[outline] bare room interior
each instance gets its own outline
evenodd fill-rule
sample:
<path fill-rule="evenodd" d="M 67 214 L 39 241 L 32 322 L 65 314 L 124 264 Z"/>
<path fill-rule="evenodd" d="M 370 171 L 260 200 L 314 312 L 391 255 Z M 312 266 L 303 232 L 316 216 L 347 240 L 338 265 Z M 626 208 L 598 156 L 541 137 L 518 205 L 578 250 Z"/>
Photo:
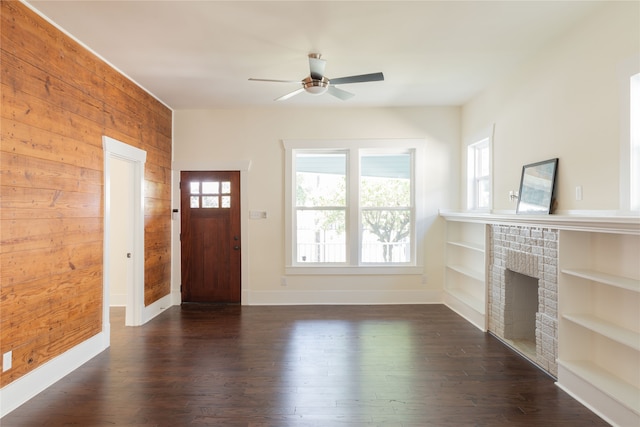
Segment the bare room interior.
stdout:
<path fill-rule="evenodd" d="M 640 5 L 637 1 L 81 1 L 2 0 L 0 11 L 1 94 L 0 191 L 0 424 L 4 426 L 68 425 L 453 426 L 636 426 L 640 424 Z"/>

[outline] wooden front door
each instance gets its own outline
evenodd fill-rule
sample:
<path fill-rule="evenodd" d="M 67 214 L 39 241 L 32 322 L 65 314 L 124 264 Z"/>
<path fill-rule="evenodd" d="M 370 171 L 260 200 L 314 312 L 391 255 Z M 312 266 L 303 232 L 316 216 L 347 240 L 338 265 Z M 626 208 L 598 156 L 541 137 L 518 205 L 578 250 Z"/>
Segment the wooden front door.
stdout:
<path fill-rule="evenodd" d="M 241 300 L 240 194 L 240 173 L 236 171 L 213 172 L 209 171 L 182 171 L 180 180 L 181 198 L 181 238 L 182 302 L 237 303 Z"/>

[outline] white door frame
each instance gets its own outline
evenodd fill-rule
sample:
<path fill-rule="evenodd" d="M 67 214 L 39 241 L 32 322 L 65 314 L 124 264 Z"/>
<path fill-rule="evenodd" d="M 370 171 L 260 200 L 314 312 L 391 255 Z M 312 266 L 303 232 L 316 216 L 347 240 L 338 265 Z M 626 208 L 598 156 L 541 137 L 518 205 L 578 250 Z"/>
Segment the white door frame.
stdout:
<path fill-rule="evenodd" d="M 125 325 L 130 326 L 137 326 L 143 324 L 144 298 L 144 170 L 147 152 L 103 135 L 104 163 L 104 231 L 103 270 L 103 330 L 106 340 L 110 340 L 109 307 L 110 294 L 109 289 L 110 242 L 111 220 L 110 214 L 111 168 L 111 159 L 115 158 L 131 162 L 134 170 L 134 206 L 133 231 L 134 235 L 133 248 L 133 283 L 128 285 L 127 293 Z"/>

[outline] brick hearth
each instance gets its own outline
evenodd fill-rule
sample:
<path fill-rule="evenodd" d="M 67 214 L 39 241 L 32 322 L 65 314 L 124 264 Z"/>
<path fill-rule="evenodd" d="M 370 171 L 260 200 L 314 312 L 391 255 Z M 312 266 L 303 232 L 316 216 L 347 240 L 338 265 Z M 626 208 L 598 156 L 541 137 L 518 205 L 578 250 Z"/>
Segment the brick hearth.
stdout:
<path fill-rule="evenodd" d="M 505 296 L 506 275 L 508 270 L 538 279 L 538 309 L 535 315 L 535 356 L 532 361 L 553 376 L 557 378 L 557 355 L 558 351 L 557 340 L 558 314 L 558 274 L 557 270 L 558 248 L 558 231 L 553 229 L 519 226 L 492 225 L 490 229 L 489 292 L 489 330 L 498 337 L 506 341 L 505 332 L 513 316 L 509 314 L 508 300 Z"/>

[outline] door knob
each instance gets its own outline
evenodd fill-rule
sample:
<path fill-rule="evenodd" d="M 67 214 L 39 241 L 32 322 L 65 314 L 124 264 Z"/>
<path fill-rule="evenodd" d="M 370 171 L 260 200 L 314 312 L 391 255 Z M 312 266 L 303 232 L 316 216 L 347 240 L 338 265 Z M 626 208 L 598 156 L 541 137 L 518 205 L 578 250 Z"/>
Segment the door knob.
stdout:
<path fill-rule="evenodd" d="M 239 250 L 240 248 L 240 246 L 236 246 L 238 245 L 234 246 L 233 250 L 234 249 L 235 250 Z"/>

